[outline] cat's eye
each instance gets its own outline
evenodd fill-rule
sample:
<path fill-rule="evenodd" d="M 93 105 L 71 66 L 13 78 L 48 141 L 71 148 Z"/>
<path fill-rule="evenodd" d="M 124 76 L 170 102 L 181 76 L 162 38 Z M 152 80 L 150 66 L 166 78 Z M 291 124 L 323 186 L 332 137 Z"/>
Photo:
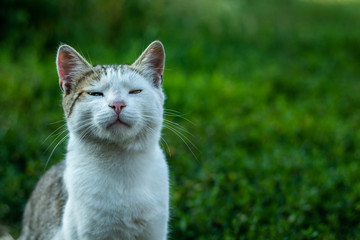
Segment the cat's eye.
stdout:
<path fill-rule="evenodd" d="M 89 95 L 94 96 L 104 96 L 102 92 L 87 92 Z"/>
<path fill-rule="evenodd" d="M 138 89 L 140 90 L 133 90 L 129 91 L 129 94 L 138 94 L 142 92 L 142 90 Z"/>

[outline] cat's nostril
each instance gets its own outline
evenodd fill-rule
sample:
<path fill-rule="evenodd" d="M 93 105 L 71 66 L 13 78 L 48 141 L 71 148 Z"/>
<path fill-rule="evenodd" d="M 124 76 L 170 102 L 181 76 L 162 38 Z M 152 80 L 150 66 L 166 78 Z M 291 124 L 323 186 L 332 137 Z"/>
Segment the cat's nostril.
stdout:
<path fill-rule="evenodd" d="M 121 114 L 119 113 L 123 110 L 122 109 L 126 107 L 126 106 L 125 102 L 121 101 L 117 101 L 119 102 L 113 102 L 108 106 L 112 108 L 113 108 L 116 113 L 117 114 Z"/>

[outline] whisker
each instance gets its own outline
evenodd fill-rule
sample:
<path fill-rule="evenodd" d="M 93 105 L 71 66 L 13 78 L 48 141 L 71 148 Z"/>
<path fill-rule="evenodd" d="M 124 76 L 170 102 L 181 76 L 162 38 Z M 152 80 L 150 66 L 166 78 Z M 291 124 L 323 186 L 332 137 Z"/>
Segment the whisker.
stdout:
<path fill-rule="evenodd" d="M 52 156 L 54 152 L 60 144 L 64 142 L 67 138 L 69 135 L 69 133 L 65 135 L 55 146 L 51 152 L 50 155 L 47 160 L 45 164 L 44 170 L 45 170 L 48 164 L 50 159 Z"/>
<path fill-rule="evenodd" d="M 171 153 L 170 148 L 166 140 L 161 136 L 160 138 L 161 142 L 163 142 L 166 146 L 167 151 L 171 157 Z"/>
<path fill-rule="evenodd" d="M 178 134 L 186 140 L 197 150 L 199 150 L 192 142 L 191 140 L 180 131 L 173 126 L 172 126 L 165 124 L 163 125 L 170 130 L 174 131 Z"/>
<path fill-rule="evenodd" d="M 63 120 L 59 120 L 48 124 L 50 125 L 59 124 L 57 123 L 65 122 L 66 124 L 66 120 L 65 119 L 61 119 Z"/>
<path fill-rule="evenodd" d="M 59 135 L 62 134 L 63 131 L 59 133 L 55 133 L 61 130 L 61 128 L 66 127 L 66 123 L 64 124 L 63 124 L 55 130 L 50 134 L 45 139 L 42 143 L 43 144 L 51 137 L 55 135 Z"/>
<path fill-rule="evenodd" d="M 168 124 L 176 128 L 177 128 L 182 131 L 185 132 L 190 135 L 194 137 L 195 136 L 186 129 L 186 128 L 175 122 L 165 119 L 164 120 L 164 124 Z"/>
<path fill-rule="evenodd" d="M 198 160 L 193 150 L 194 149 L 198 151 L 200 150 L 196 147 L 196 145 L 183 133 L 185 133 L 193 137 L 195 136 L 191 133 L 183 126 L 178 123 L 172 121 L 165 118 L 163 120 L 163 124 L 164 128 L 168 129 L 178 137 L 181 139 L 181 140 L 186 146 L 195 158 Z M 175 113 L 170 114 L 173 116 L 178 117 L 179 117 L 193 124 L 191 121 L 183 117 L 178 114 L 179 112 L 175 110 L 169 110 Z M 146 120 L 150 120 L 154 121 L 158 118 L 155 116 L 147 115 L 145 114 L 141 116 Z M 166 141 L 167 149 L 169 152 L 169 146 Z M 160 140 L 165 140 L 162 136 Z"/>
<path fill-rule="evenodd" d="M 62 130 L 59 134 L 58 132 L 57 136 L 50 144 L 46 149 L 45 151 L 48 151 L 59 138 L 61 138 L 61 135 L 65 133 L 66 131 L 67 133 L 67 129 Z"/>
<path fill-rule="evenodd" d="M 181 139 L 188 149 L 192 154 L 195 158 L 197 161 L 198 159 L 194 152 L 192 148 L 193 148 L 199 151 L 199 150 L 194 144 L 191 140 L 178 130 L 175 127 L 164 124 L 164 127 L 168 129 Z"/>
<path fill-rule="evenodd" d="M 182 119 L 190 123 L 195 126 L 196 124 L 193 123 L 193 122 L 183 116 L 189 115 L 188 114 L 190 113 L 183 114 L 180 112 L 175 110 L 169 109 L 164 109 L 164 116 L 175 117 L 181 118 Z"/>

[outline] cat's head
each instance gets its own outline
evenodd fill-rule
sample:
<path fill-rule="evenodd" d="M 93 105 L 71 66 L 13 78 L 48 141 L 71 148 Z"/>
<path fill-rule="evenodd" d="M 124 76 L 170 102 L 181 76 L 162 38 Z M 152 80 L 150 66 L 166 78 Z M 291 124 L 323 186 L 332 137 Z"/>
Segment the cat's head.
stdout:
<path fill-rule="evenodd" d="M 165 56 L 163 45 L 158 41 L 151 43 L 148 47 L 132 65 L 91 65 L 77 52 L 71 47 L 67 45 L 61 45 L 58 50 L 56 62 L 60 86 L 63 92 L 63 106 L 70 134 L 75 136 L 79 141 L 95 141 L 99 143 L 114 143 L 130 149 L 140 149 L 152 142 L 159 140 L 163 117 L 163 111 L 164 95 L 161 87 L 163 79 L 163 75 Z"/>

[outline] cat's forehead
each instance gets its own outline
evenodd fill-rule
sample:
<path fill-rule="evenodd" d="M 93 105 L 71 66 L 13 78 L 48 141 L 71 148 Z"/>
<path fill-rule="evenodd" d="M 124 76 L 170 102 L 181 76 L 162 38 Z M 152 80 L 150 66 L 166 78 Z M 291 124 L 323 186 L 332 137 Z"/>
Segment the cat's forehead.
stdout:
<path fill-rule="evenodd" d="M 117 85 L 120 83 L 127 84 L 131 84 L 138 83 L 144 80 L 141 74 L 133 68 L 132 68 L 128 65 L 99 65 L 94 67 L 99 71 L 100 71 L 100 79 L 99 83 L 103 85 Z"/>

